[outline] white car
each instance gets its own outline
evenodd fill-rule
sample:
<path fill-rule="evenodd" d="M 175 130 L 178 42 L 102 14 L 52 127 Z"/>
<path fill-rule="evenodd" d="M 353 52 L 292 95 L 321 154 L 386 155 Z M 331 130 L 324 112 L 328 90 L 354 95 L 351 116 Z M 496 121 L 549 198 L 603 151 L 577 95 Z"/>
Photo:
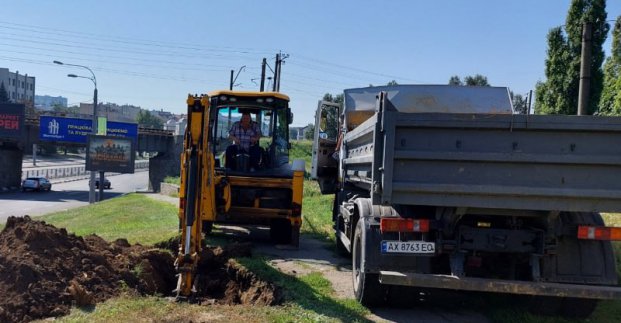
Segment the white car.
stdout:
<path fill-rule="evenodd" d="M 29 177 L 22 181 L 22 191 L 25 192 L 26 190 L 41 191 L 50 191 L 52 186 L 52 184 L 46 178 L 42 177 Z"/>

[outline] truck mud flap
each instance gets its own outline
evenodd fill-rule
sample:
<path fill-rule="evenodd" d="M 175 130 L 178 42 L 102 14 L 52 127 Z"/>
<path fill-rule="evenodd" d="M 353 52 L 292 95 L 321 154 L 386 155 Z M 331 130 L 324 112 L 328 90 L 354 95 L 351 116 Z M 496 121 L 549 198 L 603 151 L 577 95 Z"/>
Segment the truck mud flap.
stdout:
<path fill-rule="evenodd" d="M 621 287 L 611 286 L 583 285 L 573 284 L 551 283 L 519 281 L 513 281 L 477 278 L 460 278 L 455 276 L 409 273 L 405 273 L 390 271 L 380 271 L 380 275 L 379 279 L 382 284 L 446 289 L 501 293 L 564 297 L 598 299 L 621 299 Z"/>

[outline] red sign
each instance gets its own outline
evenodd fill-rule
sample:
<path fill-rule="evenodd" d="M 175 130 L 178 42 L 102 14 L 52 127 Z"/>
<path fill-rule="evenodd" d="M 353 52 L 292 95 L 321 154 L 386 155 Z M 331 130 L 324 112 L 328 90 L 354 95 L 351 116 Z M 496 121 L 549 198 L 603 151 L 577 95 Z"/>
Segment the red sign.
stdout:
<path fill-rule="evenodd" d="M 24 115 L 25 107 L 21 104 L 17 104 L 5 103 L 0 105 L 0 138 L 19 138 L 22 136 L 22 132 L 24 128 Z"/>

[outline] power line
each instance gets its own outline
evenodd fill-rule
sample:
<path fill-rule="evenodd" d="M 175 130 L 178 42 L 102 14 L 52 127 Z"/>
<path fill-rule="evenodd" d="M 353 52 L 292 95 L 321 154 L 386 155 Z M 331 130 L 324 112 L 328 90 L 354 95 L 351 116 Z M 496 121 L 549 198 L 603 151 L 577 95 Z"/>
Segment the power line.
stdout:
<path fill-rule="evenodd" d="M 138 66 L 153 67 L 161 69 L 188 70 L 186 71 L 203 71 L 218 72 L 226 70 L 226 66 L 217 66 L 222 68 L 216 69 L 208 69 L 191 67 L 187 67 L 187 64 L 174 62 L 158 61 L 164 63 L 172 65 L 182 65 L 185 67 L 175 67 L 163 65 L 157 65 L 147 64 L 132 62 L 121 62 L 109 60 L 107 61 L 103 61 L 99 59 L 90 59 L 81 57 L 69 56 L 63 56 L 62 59 L 68 59 L 101 63 L 124 65 Z M 45 54 L 33 53 L 28 52 L 11 50 L 3 49 L 4 52 L 27 55 L 45 57 L 54 58 L 58 58 L 58 55 Z M 100 57 L 112 57 L 105 55 L 94 55 Z M 151 60 L 146 60 L 134 59 L 140 61 L 149 61 Z M 4 44 L 0 44 L 1 47 Z M 133 58 L 127 58 L 133 60 Z"/>
<path fill-rule="evenodd" d="M 367 74 L 385 77 L 395 79 L 411 81 L 416 82 L 421 82 L 421 81 L 408 78 L 404 77 L 381 73 L 343 65 L 312 58 L 301 55 L 295 55 L 303 60 L 314 62 L 318 64 L 335 67 Z"/>
<path fill-rule="evenodd" d="M 96 66 L 91 69 L 98 71 L 131 76 L 141 77 L 154 79 L 167 80 L 186 82 L 201 82 L 205 83 L 209 81 L 213 82 L 216 80 L 209 80 L 194 78 L 189 78 L 183 77 L 179 78 L 175 77 L 171 77 L 170 75 L 165 75 L 146 73 L 135 72 L 123 70 L 118 70 L 106 68 Z M 2 58 L 11 61 L 15 61 L 41 65 L 52 65 L 52 63 L 48 61 L 35 60 L 4 56 L 0 56 Z"/>
<path fill-rule="evenodd" d="M 140 39 L 124 37 L 111 37 L 108 35 L 71 31 L 40 26 L 21 24 L 17 23 L 0 21 L 0 28 L 16 30 L 46 34 L 59 35 L 65 34 L 70 37 L 93 39 L 134 45 L 139 44 L 149 46 L 164 47 L 205 51 L 216 51 L 232 53 L 239 53 L 246 54 L 250 53 L 261 54 L 265 54 L 273 52 L 272 50 L 261 50 L 249 48 L 221 47 L 206 46 L 204 47 L 193 47 L 186 44 Z"/>
<path fill-rule="evenodd" d="M 379 73 L 362 69 L 324 61 L 300 55 L 299 57 L 303 60 L 309 61 L 312 64 L 317 64 L 320 66 L 330 66 L 355 72 L 402 80 L 410 80 L 420 82 L 420 81 L 393 75 Z M 185 46 L 178 46 L 162 45 L 158 43 L 153 43 L 153 41 L 143 41 L 142 43 L 138 43 L 134 40 L 130 41 L 121 41 L 107 37 L 99 38 L 108 41 L 117 42 L 127 44 L 135 45 L 137 44 L 147 46 L 158 46 L 179 49 L 204 50 L 211 51 L 216 51 L 233 52 L 245 54 L 252 53 L 253 50 L 222 49 L 209 49 Z M 43 33 L 63 36 L 57 32 L 47 32 L 36 30 L 12 27 L 2 26 L 0 24 L 0 28 L 5 28 L 33 32 Z M 89 39 L 93 39 L 93 34 L 80 33 L 65 31 L 60 31 L 63 33 L 75 34 L 69 37 L 76 37 Z M 143 54 L 152 54 L 152 52 L 145 52 L 140 49 L 137 52 L 135 47 L 130 49 L 125 48 L 124 52 Z M 177 55 L 180 53 L 174 52 L 170 52 L 166 53 L 158 53 L 161 55 Z M 212 55 L 212 57 L 218 57 L 218 59 L 225 59 L 225 56 L 221 55 Z M 348 77 L 354 79 L 359 79 L 359 77 L 350 74 Z M 55 39 L 57 41 L 76 43 L 71 41 Z M 343 73 L 332 73 L 341 76 L 343 76 Z M 30 28 L 38 28 L 21 24 L 21 26 L 27 26 Z M 67 45 L 65 44 L 51 43 L 54 45 Z M 89 35 L 88 37 L 80 36 L 82 35 Z M 17 41 L 24 41 L 22 38 Z M 253 51 L 260 54 L 260 51 Z M 180 54 L 184 56 L 188 54 Z M 309 67 L 313 69 L 317 67 Z M 231 57 L 226 56 L 227 59 Z M 99 37 L 99 35 L 94 36 Z"/>

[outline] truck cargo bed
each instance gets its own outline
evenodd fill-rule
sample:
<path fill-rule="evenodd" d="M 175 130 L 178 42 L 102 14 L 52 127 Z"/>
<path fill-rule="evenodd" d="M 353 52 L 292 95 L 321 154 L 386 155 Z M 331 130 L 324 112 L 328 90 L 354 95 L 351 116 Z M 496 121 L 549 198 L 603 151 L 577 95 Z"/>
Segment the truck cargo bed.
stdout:
<path fill-rule="evenodd" d="M 345 135 L 346 159 L 342 160 L 346 166 L 345 181 L 358 188 L 370 191 L 375 204 L 397 204 L 532 210 L 621 212 L 621 118 L 582 116 L 560 116 L 450 113 L 405 113 L 392 109 L 388 101 L 372 117 Z"/>

